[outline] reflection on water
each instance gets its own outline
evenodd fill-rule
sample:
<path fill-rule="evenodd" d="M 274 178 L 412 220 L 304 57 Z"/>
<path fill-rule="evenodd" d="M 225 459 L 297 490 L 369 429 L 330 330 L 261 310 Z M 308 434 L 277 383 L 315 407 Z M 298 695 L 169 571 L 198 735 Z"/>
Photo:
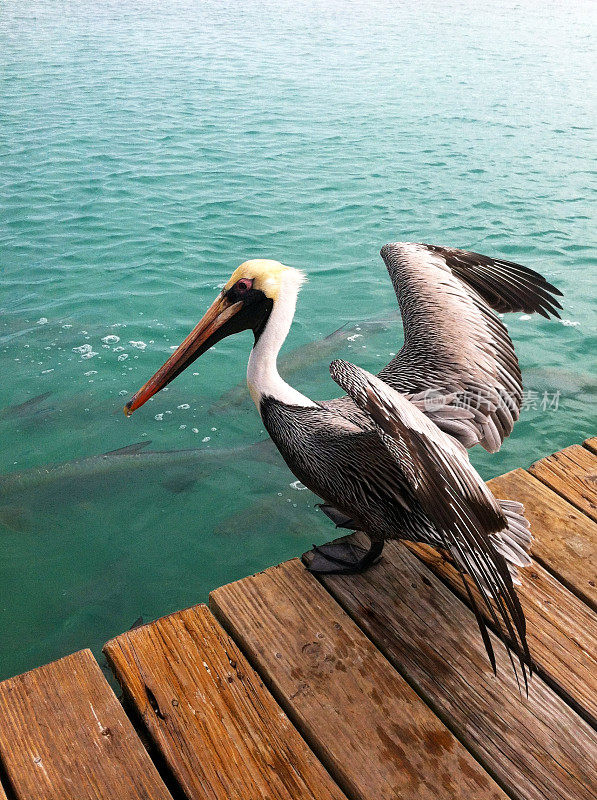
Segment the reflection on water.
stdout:
<path fill-rule="evenodd" d="M 251 334 L 223 341 L 128 421 L 121 407 L 191 329 L 235 266 L 248 257 L 274 257 L 309 272 L 280 370 L 305 393 L 322 400 L 338 392 L 328 373 L 329 360 L 341 356 L 376 372 L 401 346 L 395 299 L 377 250 L 384 242 L 399 239 L 452 244 L 517 260 L 542 272 L 565 292 L 562 324 L 513 314 L 507 321 L 521 361 L 529 403 L 514 433 L 498 455 L 475 451 L 472 458 L 487 478 L 594 433 L 591 282 L 592 230 L 588 198 L 592 118 L 585 76 L 591 70 L 586 18 L 594 4 L 550 4 L 541 11 L 517 2 L 361 3 L 292 3 L 77 2 L 66 15 L 53 2 L 6 2 L 0 17 L 0 51 L 3 57 L 0 252 L 3 286 L 0 302 L 0 542 L 0 678 L 89 644 L 95 648 L 142 615 L 146 620 L 207 598 L 208 589 L 295 555 L 334 534 L 307 491 L 300 491 L 278 457 L 261 444 L 265 431 L 242 386 Z M 541 407 L 544 393 L 558 394 L 558 407 Z M 129 453 L 109 453 L 132 444 L 143 445 Z M 451 47 L 442 56 L 436 43 L 447 41 Z"/>

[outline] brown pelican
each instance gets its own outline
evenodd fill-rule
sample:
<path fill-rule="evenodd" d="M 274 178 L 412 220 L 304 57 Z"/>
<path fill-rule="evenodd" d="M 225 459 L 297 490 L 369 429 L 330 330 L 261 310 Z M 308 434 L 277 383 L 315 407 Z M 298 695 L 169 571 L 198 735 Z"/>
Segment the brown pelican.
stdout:
<path fill-rule="evenodd" d="M 495 499 L 469 461 L 466 449 L 478 443 L 491 452 L 497 451 L 519 415 L 522 397 L 521 374 L 508 331 L 496 312 L 523 312 L 557 316 L 559 291 L 536 272 L 514 263 L 460 250 L 423 244 L 391 243 L 381 249 L 398 301 L 404 324 L 404 346 L 377 377 L 352 364 L 334 360 L 329 372 L 347 394 L 333 401 L 315 402 L 286 383 L 277 371 L 277 356 L 290 328 L 304 273 L 271 260 L 249 260 L 237 268 L 201 321 L 154 376 L 128 402 L 124 411 L 129 416 L 216 342 L 233 333 L 252 328 L 255 340 L 248 362 L 247 384 L 267 431 L 294 475 L 324 501 L 320 508 L 340 527 L 363 531 L 371 538 L 369 551 L 341 542 L 313 548 L 309 569 L 314 572 L 351 572 L 365 569 L 379 557 L 385 540 L 396 538 L 424 542 L 450 553 L 460 571 L 469 575 L 482 596 L 496 628 L 503 630 L 525 673 L 524 662 L 530 666 L 523 613 L 513 585 L 517 568 L 529 565 L 530 530 L 519 502 Z M 494 670 L 495 660 L 483 620 L 466 580 L 465 584 Z"/>

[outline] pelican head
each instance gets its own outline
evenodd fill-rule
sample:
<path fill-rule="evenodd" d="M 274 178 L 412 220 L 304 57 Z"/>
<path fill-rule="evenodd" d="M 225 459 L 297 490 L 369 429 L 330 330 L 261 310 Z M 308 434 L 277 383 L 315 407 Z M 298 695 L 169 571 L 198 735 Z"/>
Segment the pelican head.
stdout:
<path fill-rule="evenodd" d="M 165 363 L 135 394 L 124 407 L 125 414 L 129 416 L 155 394 L 168 384 L 208 349 L 227 336 L 249 329 L 253 330 L 256 344 L 266 327 L 274 306 L 282 303 L 282 297 L 290 293 L 283 291 L 287 286 L 296 301 L 296 293 L 303 279 L 303 273 L 274 260 L 254 259 L 245 262 L 237 268 L 201 320 Z"/>

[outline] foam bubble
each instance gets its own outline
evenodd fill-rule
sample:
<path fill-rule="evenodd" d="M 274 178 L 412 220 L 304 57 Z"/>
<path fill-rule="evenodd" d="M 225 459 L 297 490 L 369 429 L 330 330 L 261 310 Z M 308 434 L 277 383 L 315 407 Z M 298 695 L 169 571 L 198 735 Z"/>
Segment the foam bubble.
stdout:
<path fill-rule="evenodd" d="M 102 342 L 107 345 L 114 344 L 118 343 L 120 341 L 120 337 L 112 334 L 113 335 L 108 335 L 102 338 Z"/>
<path fill-rule="evenodd" d="M 121 353 L 118 357 L 117 361 L 123 361 L 127 359 L 128 358 L 128 354 L 126 353 Z"/>
<path fill-rule="evenodd" d="M 37 322 L 36 324 L 41 325 L 48 323 L 48 319 L 44 317 L 41 317 Z"/>
<path fill-rule="evenodd" d="M 89 359 L 97 355 L 97 351 L 93 351 L 91 344 L 85 344 L 71 349 L 73 350 L 73 352 L 79 353 L 82 359 Z"/>
<path fill-rule="evenodd" d="M 145 342 L 141 341 L 134 341 L 132 340 L 128 342 L 131 346 L 137 349 L 142 350 L 146 349 L 147 345 Z"/>

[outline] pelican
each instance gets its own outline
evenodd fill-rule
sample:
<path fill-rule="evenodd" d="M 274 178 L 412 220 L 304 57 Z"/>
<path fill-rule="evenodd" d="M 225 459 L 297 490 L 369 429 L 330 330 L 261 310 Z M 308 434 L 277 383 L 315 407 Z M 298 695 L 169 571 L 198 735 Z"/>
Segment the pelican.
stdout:
<path fill-rule="evenodd" d="M 367 551 L 345 541 L 312 548 L 308 569 L 315 573 L 346 573 L 363 571 L 378 559 L 388 538 L 423 542 L 450 554 L 459 571 L 474 582 L 496 628 L 501 630 L 520 663 L 526 684 L 525 665 L 532 670 L 526 637 L 524 615 L 514 587 L 518 568 L 530 565 L 531 533 L 520 502 L 495 498 L 468 459 L 467 449 L 479 444 L 491 453 L 497 451 L 519 417 L 522 398 L 521 372 L 508 331 L 498 315 L 509 311 L 558 316 L 560 292 L 538 273 L 515 263 L 453 248 L 425 244 L 395 242 L 380 249 L 398 300 L 404 328 L 404 344 L 395 357 L 376 376 L 353 364 L 336 359 L 329 371 L 346 395 L 330 401 L 313 401 L 284 381 L 277 369 L 277 357 L 290 329 L 304 272 L 272 260 L 249 260 L 238 267 L 196 327 L 157 372 L 125 405 L 128 417 L 220 339 L 250 328 L 255 336 L 247 368 L 248 388 L 266 429 L 293 474 L 322 500 L 320 507 L 338 527 L 365 532 L 371 542 Z M 482 615 L 467 581 L 463 580 L 494 672 L 496 660 Z"/>

